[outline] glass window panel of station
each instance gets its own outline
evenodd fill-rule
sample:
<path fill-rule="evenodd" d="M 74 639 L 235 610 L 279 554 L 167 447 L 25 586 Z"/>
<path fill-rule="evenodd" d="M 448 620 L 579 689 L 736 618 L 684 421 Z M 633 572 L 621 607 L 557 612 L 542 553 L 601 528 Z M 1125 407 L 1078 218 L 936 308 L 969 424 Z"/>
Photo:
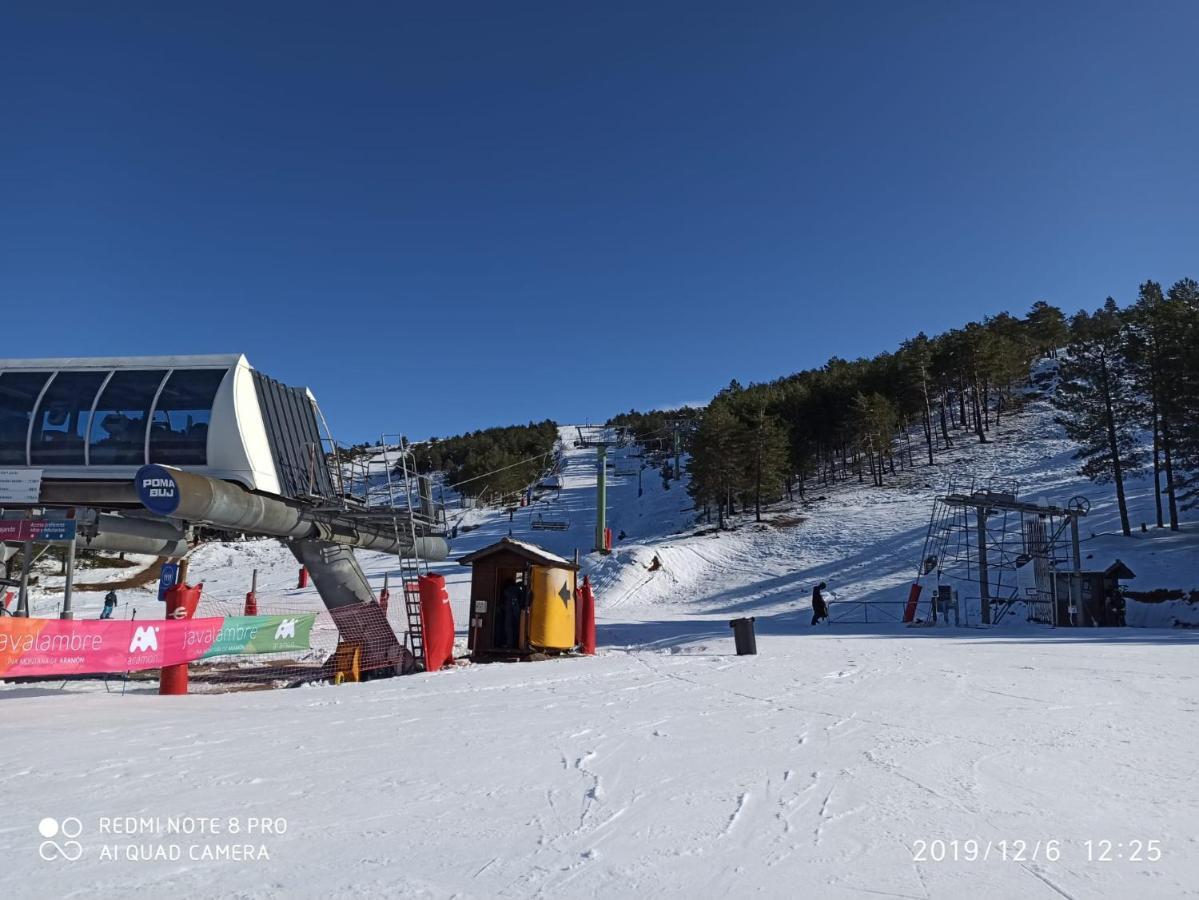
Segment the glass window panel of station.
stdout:
<path fill-rule="evenodd" d="M 38 396 L 51 373 L 47 372 L 24 372 L 11 370 L 0 373 L 0 464 L 22 466 L 27 465 L 26 444 L 32 412 Z"/>
<path fill-rule="evenodd" d="M 215 370 L 176 370 L 171 374 L 159 397 L 150 426 L 150 462 L 180 465 L 207 465 L 207 441 L 213 403 L 217 391 L 226 373 L 225 369 Z"/>
<path fill-rule="evenodd" d="M 70 372 L 60 370 L 49 385 L 38 407 L 30 445 L 31 465 L 83 465 L 85 461 L 85 445 L 89 418 L 96 395 L 108 373 L 103 371 Z"/>
<path fill-rule="evenodd" d="M 105 388 L 91 421 L 89 459 L 89 465 L 142 465 L 145 460 L 146 421 L 156 393 L 165 375 L 165 370 L 117 370 Z"/>

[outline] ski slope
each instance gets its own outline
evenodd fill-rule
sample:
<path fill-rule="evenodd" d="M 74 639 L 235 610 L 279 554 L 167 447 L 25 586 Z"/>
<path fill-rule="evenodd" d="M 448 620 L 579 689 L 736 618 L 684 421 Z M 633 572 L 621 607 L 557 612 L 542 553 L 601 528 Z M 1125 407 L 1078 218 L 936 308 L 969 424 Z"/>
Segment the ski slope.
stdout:
<path fill-rule="evenodd" d="M 828 499 L 769 509 L 764 525 L 742 520 L 726 534 L 698 527 L 681 482 L 666 488 L 653 472 L 611 479 L 609 524 L 627 535 L 608 559 L 591 554 L 595 451 L 565 447 L 561 496 L 515 514 L 472 512 L 452 551 L 455 558 L 509 533 L 569 557 L 577 547 L 597 589 L 600 656 L 530 664 L 475 666 L 369 684 L 163 699 L 140 687 L 121 696 L 96 685 L 5 685 L 2 694 L 0 846 L 11 896 L 188 897 L 528 896 L 1003 897 L 1179 897 L 1199 894 L 1199 802 L 1189 764 L 1199 733 L 1199 657 L 1195 631 L 1179 628 L 1053 629 L 1012 621 L 993 627 L 809 626 L 811 585 L 825 579 L 838 603 L 902 600 L 916 567 L 934 494 L 951 476 L 1002 474 L 1020 478 L 1022 495 L 1060 500 L 1087 493 L 1094 504 L 1083 535 L 1089 567 L 1119 556 L 1138 574 L 1135 587 L 1197 588 L 1198 534 L 1118 536 L 1108 492 L 1079 481 L 1066 444 L 1043 404 L 1033 404 L 980 447 L 963 435 L 955 452 L 885 489 L 850 483 L 808 492 Z M 320 603 L 312 591 L 294 589 L 295 564 L 284 547 L 258 542 L 202 548 L 191 565 L 212 603 L 239 602 L 256 567 L 261 593 Z M 100 833 L 103 817 L 285 818 L 285 833 L 254 836 L 270 859 L 196 861 L 188 853 L 231 843 L 230 835 L 180 838 L 147 827 L 130 836 Z M 83 857 L 75 862 L 40 860 L 37 824 L 45 816 L 80 818 Z M 734 657 L 728 620 L 755 616 L 760 655 Z M 458 622 L 464 622 L 469 569 L 444 562 Z M 1144 604 L 1144 622 L 1167 625 L 1192 613 L 1182 604 Z M 360 558 L 377 589 L 395 559 L 365 552 Z M 181 859 L 124 859 L 122 851 L 178 845 Z M 1135 522 L 1150 521 L 1148 485 L 1130 485 Z M 537 512 L 571 522 L 564 532 L 530 530 Z M 148 589 L 126 600 L 154 610 Z M 47 590 L 35 608 L 51 614 L 54 594 Z"/>

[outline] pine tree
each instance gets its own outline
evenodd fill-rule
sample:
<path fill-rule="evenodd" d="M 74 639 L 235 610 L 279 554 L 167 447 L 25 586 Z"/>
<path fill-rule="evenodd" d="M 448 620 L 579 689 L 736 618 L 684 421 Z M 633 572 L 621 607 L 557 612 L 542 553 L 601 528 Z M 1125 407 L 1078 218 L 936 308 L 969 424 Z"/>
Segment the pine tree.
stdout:
<path fill-rule="evenodd" d="M 1166 362 L 1168 376 L 1165 380 L 1167 388 L 1163 393 L 1163 403 L 1170 416 L 1179 471 L 1177 500 L 1182 508 L 1187 510 L 1199 507 L 1199 283 L 1187 278 L 1174 283 L 1168 291 L 1165 306 L 1167 311 L 1166 338 L 1168 349 Z"/>
<path fill-rule="evenodd" d="M 930 398 L 931 380 L 930 371 L 932 367 L 933 357 L 932 344 L 922 331 L 916 338 L 906 341 L 901 350 L 901 354 L 907 369 L 912 375 L 919 394 L 923 430 L 925 438 L 929 466 L 934 465 L 933 428 L 931 402 Z"/>
<path fill-rule="evenodd" d="M 786 488 L 790 498 L 793 481 L 797 482 L 800 497 L 804 497 L 804 481 L 806 476 L 818 463 L 817 445 L 813 437 L 807 411 L 812 401 L 812 392 L 807 383 L 798 377 L 785 379 L 778 385 L 778 399 L 775 405 L 776 414 L 788 435 L 788 457 Z"/>
<path fill-rule="evenodd" d="M 853 409 L 858 441 L 866 452 L 874 486 L 883 486 L 885 460 L 891 450 L 891 443 L 897 427 L 897 416 L 894 404 L 886 397 L 878 393 L 867 395 L 860 393 L 854 398 Z"/>
<path fill-rule="evenodd" d="M 1067 344 L 1070 337 L 1070 332 L 1062 311 L 1044 301 L 1036 301 L 1025 319 L 1029 336 L 1040 355 L 1056 358 L 1058 349 Z"/>
<path fill-rule="evenodd" d="M 713 504 L 717 505 L 720 527 L 723 528 L 731 497 L 742 489 L 743 483 L 740 454 L 745 445 L 744 429 L 724 398 L 719 397 L 711 403 L 702 416 L 694 441 L 689 466 L 691 481 L 689 489 L 697 503 Z"/>
<path fill-rule="evenodd" d="M 1130 365 L 1131 374 L 1144 401 L 1141 407 L 1141 416 L 1152 435 L 1152 458 L 1156 522 L 1158 528 L 1164 525 L 1162 498 L 1164 492 L 1170 499 L 1170 528 L 1177 530 L 1177 506 L 1172 463 L 1163 469 L 1163 452 L 1171 443 L 1170 415 L 1163 416 L 1163 398 L 1168 380 L 1165 376 L 1164 364 L 1167 352 L 1167 338 L 1165 299 L 1159 283 L 1147 281 L 1140 286 L 1138 300 L 1129 312 L 1125 343 L 1125 353 Z M 1164 489 L 1162 483 L 1163 474 L 1167 479 Z"/>
<path fill-rule="evenodd" d="M 985 324 L 987 335 L 982 348 L 982 367 L 984 374 L 983 408 L 985 423 L 990 397 L 990 389 L 995 388 L 996 404 L 995 424 L 998 425 L 1002 411 L 1012 402 L 1012 388 L 1019 382 L 1027 380 L 1030 362 L 1034 354 L 1030 347 L 1024 323 L 1005 312 L 987 320 Z"/>
<path fill-rule="evenodd" d="M 1068 328 L 1070 334 L 1069 338 L 1070 342 L 1084 341 L 1090 339 L 1093 333 L 1092 321 L 1091 316 L 1086 310 L 1079 310 L 1069 319 Z"/>
<path fill-rule="evenodd" d="M 741 431 L 744 448 L 743 452 L 748 468 L 745 480 L 753 485 L 756 521 L 761 522 L 761 510 L 764 487 L 768 496 L 776 497 L 787 475 L 788 445 L 786 432 L 775 418 L 767 413 L 765 400 L 759 400 L 751 414 L 750 421 L 742 425 Z"/>
<path fill-rule="evenodd" d="M 1091 338 L 1070 344 L 1070 358 L 1062 362 L 1058 392 L 1053 404 L 1064 414 L 1056 419 L 1069 437 L 1080 445 L 1073 458 L 1084 461 L 1079 472 L 1098 484 L 1114 483 L 1123 534 L 1130 537 L 1131 531 L 1123 481 L 1140 467 L 1141 459 L 1136 440 L 1136 395 L 1123 349 L 1122 322 L 1114 301 L 1110 297 L 1104 308 L 1088 319 Z"/>
<path fill-rule="evenodd" d="M 985 432 L 987 425 L 984 418 L 985 398 L 985 381 L 987 346 L 991 336 L 981 324 L 972 322 L 967 325 L 964 332 L 964 347 L 963 372 L 965 384 L 969 387 L 972 417 L 976 434 L 981 444 L 988 441 Z"/>

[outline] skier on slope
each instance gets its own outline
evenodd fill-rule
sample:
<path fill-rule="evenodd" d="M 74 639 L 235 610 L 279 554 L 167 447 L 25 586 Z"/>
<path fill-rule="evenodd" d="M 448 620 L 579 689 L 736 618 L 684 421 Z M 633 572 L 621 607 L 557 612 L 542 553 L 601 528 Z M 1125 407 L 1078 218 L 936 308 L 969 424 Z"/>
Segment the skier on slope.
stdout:
<path fill-rule="evenodd" d="M 813 588 L 812 597 L 812 605 L 813 615 L 811 624 L 814 626 L 822 620 L 828 620 L 829 616 L 828 606 L 822 594 L 827 587 L 826 582 L 822 582 Z"/>

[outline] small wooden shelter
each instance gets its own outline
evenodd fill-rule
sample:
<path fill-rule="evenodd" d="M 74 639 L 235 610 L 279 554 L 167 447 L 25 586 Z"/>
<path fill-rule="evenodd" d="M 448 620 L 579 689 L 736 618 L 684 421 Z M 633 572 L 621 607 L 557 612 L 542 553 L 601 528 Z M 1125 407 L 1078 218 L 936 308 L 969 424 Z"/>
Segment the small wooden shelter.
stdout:
<path fill-rule="evenodd" d="M 534 544 L 505 537 L 496 543 L 460 558 L 459 563 L 472 567 L 468 647 L 474 659 L 496 656 L 524 656 L 537 651 L 563 651 L 572 649 L 576 643 L 577 564 Z"/>
<path fill-rule="evenodd" d="M 1079 573 L 1057 572 L 1057 589 L 1059 609 L 1059 623 L 1066 624 L 1072 622 L 1069 613 L 1071 580 L 1077 576 L 1079 583 L 1079 596 L 1081 603 L 1078 619 L 1079 625 L 1117 627 L 1125 625 L 1125 602 L 1119 581 L 1135 578 L 1135 573 L 1118 558 L 1107 569 L 1100 571 L 1083 571 Z"/>

